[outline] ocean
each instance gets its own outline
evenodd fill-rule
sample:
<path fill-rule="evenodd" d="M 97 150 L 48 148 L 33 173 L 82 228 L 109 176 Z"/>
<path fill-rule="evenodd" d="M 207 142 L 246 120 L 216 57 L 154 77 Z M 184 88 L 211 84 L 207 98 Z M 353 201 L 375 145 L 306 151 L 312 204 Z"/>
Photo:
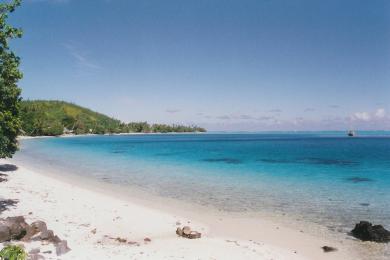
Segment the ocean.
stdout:
<path fill-rule="evenodd" d="M 127 189 L 138 188 L 151 194 L 197 204 L 228 212 L 267 212 L 267 214 L 292 215 L 339 232 L 348 232 L 359 220 L 367 220 L 390 228 L 390 132 L 360 132 L 357 137 L 347 137 L 345 132 L 287 132 L 279 133 L 270 133 L 227 133 L 181 134 L 121 135 L 111 136 L 83 136 L 64 138 L 49 138 L 27 139 L 21 141 L 21 150 L 15 155 L 15 159 L 42 169 L 49 168 L 58 169 L 61 174 L 75 174 L 108 183 L 120 185 Z"/>

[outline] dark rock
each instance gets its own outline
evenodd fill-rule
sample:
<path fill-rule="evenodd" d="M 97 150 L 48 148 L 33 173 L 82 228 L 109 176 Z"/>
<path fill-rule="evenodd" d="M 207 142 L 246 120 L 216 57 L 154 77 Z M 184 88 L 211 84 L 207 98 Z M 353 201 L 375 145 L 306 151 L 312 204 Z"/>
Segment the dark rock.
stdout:
<path fill-rule="evenodd" d="M 176 231 L 176 234 L 180 236 L 183 236 L 183 233 L 182 228 L 178 227 Z"/>
<path fill-rule="evenodd" d="M 147 243 L 151 242 L 151 239 L 147 237 L 145 239 L 144 237 L 144 242 Z"/>
<path fill-rule="evenodd" d="M 4 225 L 3 226 L 0 222 L 0 243 L 7 241 L 10 241 L 11 239 L 10 231 L 8 226 Z"/>
<path fill-rule="evenodd" d="M 191 232 L 191 228 L 188 226 L 184 226 L 182 230 L 183 231 L 183 235 L 184 235 L 188 236 Z"/>
<path fill-rule="evenodd" d="M 40 237 L 35 235 L 42 232 L 46 232 L 47 231 L 47 227 L 45 222 L 41 221 L 36 221 L 31 224 L 29 230 L 28 228 L 26 236 L 22 239 L 25 241 L 28 241 L 32 239 L 35 240 L 40 240 Z"/>
<path fill-rule="evenodd" d="M 201 233 L 200 233 L 196 231 L 191 231 L 189 235 L 188 236 L 189 239 L 196 239 L 201 238 Z"/>
<path fill-rule="evenodd" d="M 0 242 L 3 242 L 13 240 L 19 240 L 23 238 L 27 233 L 29 226 L 25 221 L 23 216 L 18 216 L 16 217 L 9 217 L 5 219 L 0 219 Z"/>
<path fill-rule="evenodd" d="M 53 230 L 48 230 L 45 222 L 41 221 L 36 221 L 29 225 L 25 222 L 24 216 L 18 216 L 16 217 L 9 217 L 5 219 L 0 219 L 0 243 L 13 240 L 34 241 L 42 241 L 42 243 L 53 243 L 55 246 L 57 255 L 61 255 L 64 254 L 70 250 L 67 245 L 67 240 L 61 240 L 58 236 L 54 235 Z M 34 249 L 30 251 L 30 259 L 45 259 L 39 254 L 39 249 Z"/>
<path fill-rule="evenodd" d="M 55 247 L 56 247 L 56 252 L 57 256 L 59 256 L 65 254 L 71 250 L 68 246 L 66 240 L 63 240 L 58 243 L 57 243 Z"/>
<path fill-rule="evenodd" d="M 36 221 L 32 223 L 31 222 L 31 227 L 36 233 L 41 232 L 47 231 L 47 226 L 45 222 L 41 221 Z"/>
<path fill-rule="evenodd" d="M 390 231 L 386 230 L 382 225 L 371 225 L 373 224 L 367 221 L 360 221 L 360 223 L 356 224 L 354 229 L 350 232 L 354 237 L 359 239 L 363 241 L 371 241 L 385 243 L 390 242 Z"/>
<path fill-rule="evenodd" d="M 43 230 L 45 231 L 41 231 L 37 233 L 32 237 L 31 238 L 33 241 L 48 240 L 52 239 L 54 236 L 54 234 L 52 230 Z"/>
<path fill-rule="evenodd" d="M 337 251 L 337 248 L 332 247 L 328 246 L 323 246 L 322 248 L 325 253 L 336 251 Z"/>
<path fill-rule="evenodd" d="M 32 235 L 31 240 L 36 241 L 45 241 L 53 243 L 56 243 L 54 244 L 61 242 L 61 239 L 57 236 L 53 234 L 55 233 L 51 230 L 46 230 L 48 229 L 44 230 L 43 230 L 37 233 L 33 236 Z"/>
<path fill-rule="evenodd" d="M 186 226 L 182 228 L 178 227 L 176 231 L 176 234 L 182 237 L 184 237 L 190 239 L 194 239 L 201 238 L 201 233 L 200 233 L 196 231 L 192 231 L 190 227 L 188 226 Z"/>

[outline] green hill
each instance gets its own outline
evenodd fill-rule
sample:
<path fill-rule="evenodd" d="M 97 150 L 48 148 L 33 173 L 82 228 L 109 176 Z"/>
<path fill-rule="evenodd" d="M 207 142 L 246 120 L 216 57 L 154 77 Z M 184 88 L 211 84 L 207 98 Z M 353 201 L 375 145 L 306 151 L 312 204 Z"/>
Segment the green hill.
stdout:
<path fill-rule="evenodd" d="M 194 126 L 171 125 L 157 124 L 150 125 L 146 122 L 137 122 L 125 123 L 121 121 L 68 102 L 59 101 L 36 100 L 32 101 L 21 101 L 21 110 L 22 130 L 24 135 L 37 136 L 46 135 L 53 136 L 60 135 L 64 133 L 85 134 L 90 133 L 96 134 L 119 133 L 142 132 L 146 133 L 151 132 L 204 132 L 205 129 Z"/>

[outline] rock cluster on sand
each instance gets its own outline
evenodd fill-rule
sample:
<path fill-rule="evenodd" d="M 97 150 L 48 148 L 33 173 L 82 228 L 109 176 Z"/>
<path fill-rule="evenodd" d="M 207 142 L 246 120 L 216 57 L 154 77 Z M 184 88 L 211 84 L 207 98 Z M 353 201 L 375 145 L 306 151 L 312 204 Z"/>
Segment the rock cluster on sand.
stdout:
<path fill-rule="evenodd" d="M 385 243 L 390 242 L 390 231 L 386 230 L 382 225 L 371 225 L 373 224 L 367 221 L 360 221 L 360 223 L 357 223 L 351 233 L 353 236 L 364 241 L 369 241 Z"/>
<path fill-rule="evenodd" d="M 61 255 L 66 253 L 70 250 L 67 245 L 67 240 L 61 240 L 58 236 L 54 235 L 53 230 L 48 230 L 45 222 L 41 221 L 35 221 L 30 225 L 26 223 L 23 216 L 17 216 L 15 217 L 8 217 L 4 219 L 0 219 L 0 243 L 15 240 L 26 242 L 33 241 L 45 241 L 49 243 L 53 243 L 55 246 L 57 255 Z"/>
<path fill-rule="evenodd" d="M 189 226 L 185 226 L 182 228 L 178 227 L 176 231 L 176 234 L 182 237 L 184 237 L 190 239 L 194 239 L 201 238 L 201 233 L 196 231 L 192 231 L 190 227 Z"/>

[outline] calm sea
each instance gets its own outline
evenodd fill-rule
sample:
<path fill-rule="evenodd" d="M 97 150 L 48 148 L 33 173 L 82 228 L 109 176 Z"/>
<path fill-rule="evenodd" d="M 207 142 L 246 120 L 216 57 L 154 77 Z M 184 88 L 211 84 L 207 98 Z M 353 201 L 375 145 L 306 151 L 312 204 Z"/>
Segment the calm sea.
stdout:
<path fill-rule="evenodd" d="M 213 207 L 223 211 L 250 212 L 266 211 L 281 214 L 295 214 L 307 220 L 343 231 L 350 229 L 353 223 L 363 219 L 382 224 L 390 229 L 390 132 L 363 132 L 353 138 L 346 137 L 344 132 L 311 133 L 233 133 L 132 135 L 124 136 L 97 136 L 62 138 L 51 138 L 23 140 L 21 149 L 15 157 L 15 161 L 22 160 L 40 167 L 52 167 L 60 169 L 62 174 L 77 174 L 107 182 L 123 185 L 129 188 L 137 187 L 153 194 Z"/>

